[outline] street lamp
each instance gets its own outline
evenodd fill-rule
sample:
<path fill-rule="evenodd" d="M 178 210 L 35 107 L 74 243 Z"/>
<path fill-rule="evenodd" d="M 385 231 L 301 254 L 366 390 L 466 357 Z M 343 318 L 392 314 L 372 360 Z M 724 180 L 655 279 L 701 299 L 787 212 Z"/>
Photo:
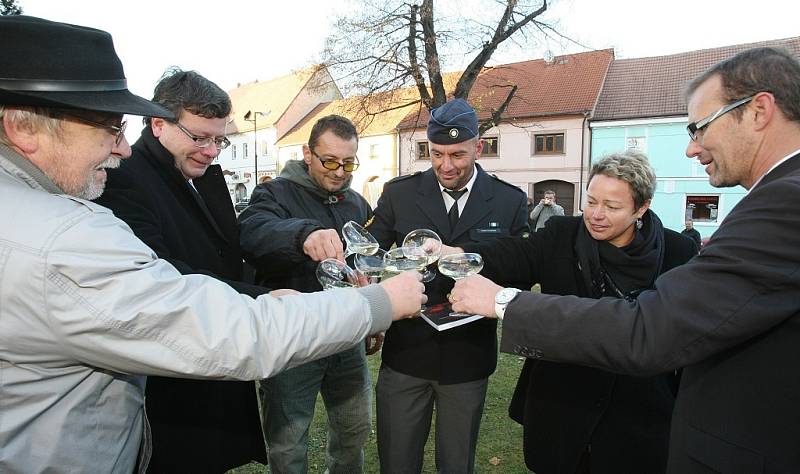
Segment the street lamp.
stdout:
<path fill-rule="evenodd" d="M 266 116 L 268 112 L 267 113 L 258 111 L 248 111 L 244 116 L 245 121 L 253 122 L 254 126 L 254 167 L 255 171 L 254 178 L 254 189 L 258 184 L 258 174 L 257 141 L 257 115 Z"/>

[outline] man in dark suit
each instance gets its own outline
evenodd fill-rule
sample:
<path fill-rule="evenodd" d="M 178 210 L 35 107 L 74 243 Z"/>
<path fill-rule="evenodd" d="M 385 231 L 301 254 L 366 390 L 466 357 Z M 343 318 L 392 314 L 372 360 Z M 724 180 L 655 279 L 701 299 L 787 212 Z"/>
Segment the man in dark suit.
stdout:
<path fill-rule="evenodd" d="M 120 168 L 108 172 L 106 191 L 96 202 L 112 209 L 117 217 L 125 221 L 142 241 L 184 274 L 200 273 L 216 277 L 239 291 L 254 297 L 269 290 L 243 282 L 243 263 L 235 214 L 221 168 L 212 163 L 221 150 L 230 145 L 224 133 L 231 105 L 228 95 L 215 84 L 193 71 L 168 71 L 156 87 L 153 101 L 172 111 L 177 118 L 173 121 L 157 118 L 148 118 L 140 138 L 132 147 L 132 159 L 124 161 Z M 211 381 L 149 377 L 146 390 L 148 415 L 153 431 L 153 457 L 149 468 L 154 472 L 220 472 L 256 460 L 266 463 L 265 447 L 260 428 L 255 388 L 252 382 Z"/>
<path fill-rule="evenodd" d="M 735 206 L 701 252 L 687 264 L 658 277 L 654 290 L 643 292 L 634 303 L 615 299 L 590 300 L 522 292 L 515 296 L 478 275 L 460 281 L 453 290 L 454 309 L 486 315 L 504 315 L 502 350 L 528 357 L 588 365 L 622 373 L 648 375 L 684 368 L 672 421 L 668 470 L 672 473 L 741 472 L 800 473 L 800 377 L 796 377 L 800 331 L 800 216 L 795 203 L 800 187 L 800 63 L 783 49 L 755 48 L 718 63 L 692 82 L 688 90 L 689 143 L 685 154 L 705 166 L 711 184 L 718 187 L 741 185 L 750 192 Z"/>
<path fill-rule="evenodd" d="M 429 432 L 433 407 L 436 406 L 437 468 L 442 472 L 473 472 L 475 450 L 488 380 L 496 365 L 496 322 L 487 318 L 440 332 L 417 317 L 395 325 L 387 332 L 382 355 L 382 363 L 376 388 L 378 443 L 381 471 L 385 473 L 421 472 L 424 446 Z M 368 229 L 378 240 L 383 248 L 402 244 L 404 237 L 415 228 L 433 229 L 449 245 L 489 239 L 502 235 L 520 235 L 528 231 L 526 197 L 520 189 L 487 174 L 474 162 L 480 157 L 481 146 L 476 113 L 465 100 L 455 99 L 431 111 L 427 132 L 430 144 L 431 168 L 424 172 L 395 179 L 386 184 Z M 439 274 L 425 288 L 431 305 L 446 301 L 446 296 L 454 281 Z"/>

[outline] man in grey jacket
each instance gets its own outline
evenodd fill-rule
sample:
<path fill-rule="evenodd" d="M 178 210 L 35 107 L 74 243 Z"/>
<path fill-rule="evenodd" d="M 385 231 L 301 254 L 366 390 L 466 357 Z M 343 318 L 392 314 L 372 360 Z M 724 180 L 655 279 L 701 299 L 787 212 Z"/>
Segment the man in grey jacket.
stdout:
<path fill-rule="evenodd" d="M 0 18 L 0 144 L 0 260 L 0 472 L 94 472 L 125 473 L 146 471 L 150 446 L 144 404 L 145 375 L 199 378 L 255 380 L 361 343 L 366 335 L 386 329 L 393 318 L 414 314 L 425 299 L 418 274 L 410 273 L 370 287 L 301 295 L 248 297 L 205 275 L 182 275 L 134 236 L 129 227 L 107 209 L 87 201 L 102 194 L 107 170 L 132 153 L 124 135 L 123 114 L 173 118 L 167 110 L 130 93 L 110 36 L 104 31 L 22 16 Z"/>
<path fill-rule="evenodd" d="M 545 190 L 543 198 L 532 210 L 529 216 L 529 220 L 532 231 L 536 231 L 544 227 L 547 220 L 553 216 L 564 216 L 564 211 L 563 207 L 557 204 L 555 191 L 549 190 Z"/>

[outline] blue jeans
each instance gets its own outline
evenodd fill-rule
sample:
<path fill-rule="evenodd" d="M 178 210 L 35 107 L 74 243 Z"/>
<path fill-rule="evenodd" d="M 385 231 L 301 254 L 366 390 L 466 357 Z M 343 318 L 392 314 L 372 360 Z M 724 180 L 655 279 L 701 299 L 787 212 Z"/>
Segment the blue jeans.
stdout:
<path fill-rule="evenodd" d="M 262 422 L 269 450 L 269 462 L 272 474 L 304 474 L 308 472 L 307 442 L 309 427 L 313 418 L 317 394 L 321 393 L 328 417 L 328 439 L 326 457 L 329 474 L 362 472 L 364 459 L 363 448 L 371 430 L 371 381 L 366 363 L 365 348 L 363 342 L 356 347 L 322 359 L 287 370 L 271 378 L 262 380 L 259 391 L 262 397 L 263 415 Z"/>

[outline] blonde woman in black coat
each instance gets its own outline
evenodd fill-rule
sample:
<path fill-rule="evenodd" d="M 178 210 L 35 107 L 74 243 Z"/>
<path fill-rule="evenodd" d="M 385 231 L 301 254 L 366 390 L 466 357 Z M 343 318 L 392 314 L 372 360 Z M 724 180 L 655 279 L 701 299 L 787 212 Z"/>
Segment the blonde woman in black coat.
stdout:
<path fill-rule="evenodd" d="M 480 253 L 486 262 L 481 275 L 494 280 L 540 283 L 542 293 L 600 298 L 606 296 L 633 299 L 644 289 L 650 288 L 658 275 L 688 261 L 697 251 L 693 241 L 662 226 L 660 219 L 649 207 L 656 187 L 656 177 L 645 155 L 631 151 L 607 156 L 593 165 L 587 190 L 587 200 L 582 217 L 552 217 L 544 228 L 526 238 L 505 238 L 482 244 L 465 244 L 463 251 Z M 662 473 L 666 467 L 670 421 L 679 375 L 671 373 L 650 377 L 623 376 L 597 369 L 529 358 L 524 365 L 509 410 L 510 416 L 524 426 L 524 450 L 526 465 L 538 474 L 571 473 Z"/>

